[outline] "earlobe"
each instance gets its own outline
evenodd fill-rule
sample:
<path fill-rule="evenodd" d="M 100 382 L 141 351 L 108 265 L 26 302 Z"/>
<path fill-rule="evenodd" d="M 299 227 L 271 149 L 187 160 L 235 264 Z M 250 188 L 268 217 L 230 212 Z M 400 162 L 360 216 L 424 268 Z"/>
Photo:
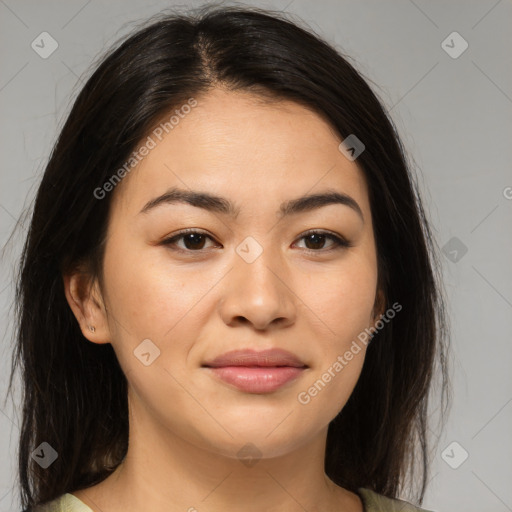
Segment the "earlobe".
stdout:
<path fill-rule="evenodd" d="M 91 276 L 84 272 L 78 270 L 74 272 L 63 276 L 65 295 L 68 303 L 78 323 L 85 338 L 94 343 L 102 344 L 110 342 L 110 334 L 103 299 L 98 285 L 97 280 L 91 281 Z"/>

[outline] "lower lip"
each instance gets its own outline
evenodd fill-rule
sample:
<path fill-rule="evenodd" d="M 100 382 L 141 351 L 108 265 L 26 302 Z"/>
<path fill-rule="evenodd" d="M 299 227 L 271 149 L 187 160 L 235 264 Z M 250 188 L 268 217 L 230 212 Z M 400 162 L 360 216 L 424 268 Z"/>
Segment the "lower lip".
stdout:
<path fill-rule="evenodd" d="M 227 367 L 209 368 L 217 377 L 242 391 L 250 393 L 269 393 L 275 391 L 287 383 L 297 378 L 302 373 L 305 368 L 289 367 L 255 367 L 233 366 L 225 366 Z"/>

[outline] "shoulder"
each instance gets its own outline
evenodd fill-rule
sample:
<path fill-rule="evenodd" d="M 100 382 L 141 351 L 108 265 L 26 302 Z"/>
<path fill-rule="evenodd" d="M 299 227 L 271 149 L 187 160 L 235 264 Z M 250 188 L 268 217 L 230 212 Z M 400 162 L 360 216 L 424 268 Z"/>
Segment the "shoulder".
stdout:
<path fill-rule="evenodd" d="M 56 498 L 51 501 L 35 507 L 29 511 L 23 511 L 26 512 L 93 512 L 91 509 L 75 496 L 69 492 Z"/>
<path fill-rule="evenodd" d="M 392 499 L 365 488 L 359 488 L 357 491 L 363 502 L 364 508 L 364 512 L 432 512 L 415 506 L 405 501 L 397 499 Z"/>

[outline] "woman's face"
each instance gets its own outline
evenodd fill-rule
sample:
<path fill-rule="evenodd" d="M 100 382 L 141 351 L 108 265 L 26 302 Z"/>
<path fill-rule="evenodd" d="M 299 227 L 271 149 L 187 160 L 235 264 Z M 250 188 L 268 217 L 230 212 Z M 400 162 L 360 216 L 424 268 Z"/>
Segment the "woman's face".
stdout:
<path fill-rule="evenodd" d="M 206 95 L 163 136 L 151 135 L 156 144 L 114 190 L 105 252 L 103 299 L 107 312 L 104 326 L 99 321 L 96 333 L 87 333 L 91 342 L 111 342 L 129 383 L 130 406 L 175 436 L 205 449 L 234 458 L 246 442 L 255 445 L 263 458 L 282 455 L 313 439 L 340 412 L 353 390 L 364 362 L 365 345 L 349 360 L 345 356 L 360 333 L 374 324 L 373 308 L 376 299 L 377 264 L 369 201 L 363 172 L 338 149 L 340 140 L 319 116 L 291 101 L 264 105 L 253 94 L 215 90 Z M 294 354 L 307 368 L 288 372 L 296 377 L 277 387 L 242 389 L 225 381 L 205 363 L 227 352 L 240 349 L 263 350 L 281 348 Z M 357 206 L 335 202 L 312 201 L 282 216 L 281 207 L 307 195 L 334 193 L 351 197 Z M 194 206 L 184 201 L 163 200 L 162 195 L 175 190 L 224 198 L 221 203 L 203 198 Z M 230 370 L 240 382 L 265 369 Z M 340 246 L 327 234 L 349 241 L 350 247 Z M 285 374 L 276 368 L 267 370 L 270 377 Z M 197 234 L 176 237 L 185 228 Z M 345 362 L 339 371 L 339 355 Z"/>

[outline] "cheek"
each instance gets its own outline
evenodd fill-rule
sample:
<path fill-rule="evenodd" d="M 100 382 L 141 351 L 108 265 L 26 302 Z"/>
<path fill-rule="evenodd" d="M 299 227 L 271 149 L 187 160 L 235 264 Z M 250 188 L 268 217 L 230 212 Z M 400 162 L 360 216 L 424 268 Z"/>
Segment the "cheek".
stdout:
<path fill-rule="evenodd" d="M 213 275 L 206 276 L 194 266 L 171 267 L 164 251 L 159 251 L 155 249 L 132 251 L 124 257 L 120 257 L 120 245 L 105 256 L 105 270 L 109 307 L 109 323 L 111 331 L 111 341 L 123 370 L 128 373 L 134 370 L 134 377 L 147 370 L 154 369 L 151 373 L 160 372 L 154 378 L 167 382 L 170 375 L 162 373 L 166 367 L 180 379 L 186 374 L 189 355 L 212 314 L 211 290 L 215 283 L 220 280 L 225 270 L 221 269 Z M 134 355 L 142 351 L 141 344 L 144 340 L 150 340 L 155 347 L 154 352 L 159 355 L 150 366 L 144 368 Z"/>
<path fill-rule="evenodd" d="M 108 295 L 109 313 L 109 323 L 112 335 L 111 342 L 121 366 L 136 394 L 148 404 L 168 404 L 168 396 L 174 396 L 173 400 L 183 406 L 187 403 L 187 395 L 178 383 L 186 380 L 188 354 L 200 333 L 201 326 L 205 321 L 204 314 L 199 306 L 200 300 L 209 290 L 199 272 L 169 271 L 169 266 L 143 250 L 135 251 L 121 258 L 120 245 L 105 256 L 105 283 Z M 142 357 L 146 353 L 150 354 L 145 364 Z M 199 417 L 201 411 L 192 411 Z"/>
<path fill-rule="evenodd" d="M 366 350 L 366 345 L 358 341 L 355 337 L 339 335 L 334 341 L 329 342 L 324 339 L 324 348 L 317 353 L 322 356 L 316 360 L 316 364 L 309 376 L 305 378 L 297 393 L 296 398 L 300 412 L 316 419 L 319 424 L 325 425 L 335 418 L 345 405 L 350 397 L 362 371 Z"/>
<path fill-rule="evenodd" d="M 197 273 L 185 272 L 172 268 L 162 260 L 165 256 L 164 251 L 158 258 L 150 257 L 152 249 L 132 250 L 125 256 L 120 256 L 120 250 L 113 249 L 105 258 L 106 283 L 111 311 L 128 332 L 138 338 L 153 337 L 160 340 L 197 304 L 204 293 L 204 286 Z"/>
<path fill-rule="evenodd" d="M 372 324 L 372 311 L 375 300 L 377 277 L 376 263 L 371 252 L 359 253 L 354 252 L 344 263 L 308 282 L 310 291 L 307 295 L 310 299 L 307 304 L 310 309 L 309 316 L 315 324 L 315 341 L 323 348 L 317 351 L 317 364 L 309 379 L 306 379 L 296 400 L 311 414 L 317 415 L 327 422 L 331 421 L 346 404 L 359 378 L 364 362 L 367 346 L 365 342 L 368 338 L 364 331 Z"/>
<path fill-rule="evenodd" d="M 307 307 L 305 311 L 309 311 L 308 316 L 312 318 L 317 317 L 315 321 L 332 345 L 334 339 L 335 348 L 342 350 L 346 344 L 350 345 L 351 341 L 362 331 L 371 325 L 371 316 L 376 296 L 377 276 L 376 270 L 371 262 L 352 264 L 348 260 L 346 265 L 339 265 L 328 272 L 320 273 L 306 282 L 300 297 L 306 297 L 305 303 Z M 357 259 L 356 255 L 353 260 Z"/>

